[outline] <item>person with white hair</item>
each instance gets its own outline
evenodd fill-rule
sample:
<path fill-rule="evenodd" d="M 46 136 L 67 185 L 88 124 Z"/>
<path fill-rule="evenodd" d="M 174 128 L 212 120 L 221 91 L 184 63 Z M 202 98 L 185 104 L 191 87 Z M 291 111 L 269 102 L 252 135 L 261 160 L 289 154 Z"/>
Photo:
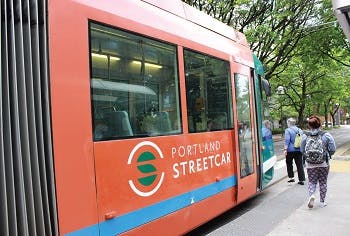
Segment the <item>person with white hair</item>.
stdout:
<path fill-rule="evenodd" d="M 265 120 L 261 123 L 263 124 L 262 131 L 262 135 L 263 141 L 266 141 L 272 139 L 271 124 L 271 122 L 269 120 Z"/>
<path fill-rule="evenodd" d="M 300 128 L 299 129 L 296 125 L 296 121 L 294 118 L 290 118 L 287 120 L 287 124 L 288 128 L 285 131 L 285 137 L 284 154 L 286 157 L 286 162 L 288 177 L 290 178 L 288 181 L 289 183 L 294 182 L 293 160 L 294 160 L 295 163 L 297 168 L 299 184 L 304 186 L 305 176 L 303 164 L 302 154 L 300 150 L 300 145 L 299 147 L 295 145 L 295 140 L 297 136 L 298 135 L 302 136 L 303 132 Z"/>

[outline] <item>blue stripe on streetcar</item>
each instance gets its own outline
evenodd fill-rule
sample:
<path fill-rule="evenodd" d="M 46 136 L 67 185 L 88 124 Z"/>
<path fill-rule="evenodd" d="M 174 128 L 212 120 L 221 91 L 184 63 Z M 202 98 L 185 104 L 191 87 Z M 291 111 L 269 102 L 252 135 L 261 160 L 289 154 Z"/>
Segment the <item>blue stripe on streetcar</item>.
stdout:
<path fill-rule="evenodd" d="M 77 236 L 96 235 L 96 229 L 100 227 L 100 235 L 116 235 L 124 232 L 144 224 L 191 205 L 192 204 L 210 197 L 230 188 L 237 185 L 237 179 L 235 175 L 227 178 L 186 193 L 174 197 L 155 204 L 120 216 L 100 223 L 100 225 L 96 224 L 65 235 L 70 236 Z"/>

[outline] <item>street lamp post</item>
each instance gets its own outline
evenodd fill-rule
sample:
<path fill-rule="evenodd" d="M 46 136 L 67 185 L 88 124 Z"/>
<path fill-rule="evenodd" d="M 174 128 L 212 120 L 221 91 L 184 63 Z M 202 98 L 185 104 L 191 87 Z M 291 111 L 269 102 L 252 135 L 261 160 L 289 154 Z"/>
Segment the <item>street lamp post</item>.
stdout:
<path fill-rule="evenodd" d="M 341 123 L 339 122 L 340 118 L 339 108 L 340 104 L 339 103 L 335 103 L 334 110 L 335 108 L 335 115 L 334 113 L 335 123 L 334 121 L 335 125 L 339 125 Z"/>
<path fill-rule="evenodd" d="M 283 130 L 286 128 L 285 122 L 286 124 L 286 122 L 283 116 L 283 101 L 282 99 L 278 99 L 280 100 L 280 123 L 282 131 L 282 138 L 284 134 Z M 277 95 L 281 96 L 286 94 L 286 87 L 280 85 L 280 86 L 277 87 L 277 92 L 276 90 Z"/>

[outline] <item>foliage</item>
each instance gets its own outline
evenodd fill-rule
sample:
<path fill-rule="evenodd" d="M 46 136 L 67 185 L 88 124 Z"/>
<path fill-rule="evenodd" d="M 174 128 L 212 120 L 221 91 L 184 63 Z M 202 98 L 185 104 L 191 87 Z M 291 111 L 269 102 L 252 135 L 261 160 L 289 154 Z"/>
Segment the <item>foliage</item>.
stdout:
<path fill-rule="evenodd" d="M 327 0 L 296 0 L 292 1 L 286 0 L 256 0 L 252 1 L 244 0 L 184 0 L 189 4 L 242 32 L 246 35 L 254 52 L 266 67 L 266 77 L 272 85 L 273 90 L 282 85 L 285 90 L 283 95 L 275 95 L 272 99 L 274 104 L 272 114 L 277 119 L 287 116 L 293 116 L 297 117 L 301 126 L 307 116 L 311 114 L 323 115 L 327 121 L 328 115 L 334 116 L 335 104 L 339 104 L 344 108 L 350 108 L 350 99 L 348 80 L 350 76 L 350 46 L 337 23 L 332 10 L 331 1 Z"/>

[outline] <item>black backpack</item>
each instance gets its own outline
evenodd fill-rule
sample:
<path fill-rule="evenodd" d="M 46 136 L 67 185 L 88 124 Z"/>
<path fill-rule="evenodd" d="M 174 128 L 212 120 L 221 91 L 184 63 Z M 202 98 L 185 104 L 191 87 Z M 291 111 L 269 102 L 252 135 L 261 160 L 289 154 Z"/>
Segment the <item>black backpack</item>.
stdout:
<path fill-rule="evenodd" d="M 305 156 L 305 161 L 311 164 L 320 164 L 327 160 L 327 149 L 325 146 L 324 142 L 322 141 L 322 137 L 324 133 L 324 132 L 321 131 L 316 134 L 306 133 L 305 134 L 307 135 L 305 147 L 304 158 Z"/>

